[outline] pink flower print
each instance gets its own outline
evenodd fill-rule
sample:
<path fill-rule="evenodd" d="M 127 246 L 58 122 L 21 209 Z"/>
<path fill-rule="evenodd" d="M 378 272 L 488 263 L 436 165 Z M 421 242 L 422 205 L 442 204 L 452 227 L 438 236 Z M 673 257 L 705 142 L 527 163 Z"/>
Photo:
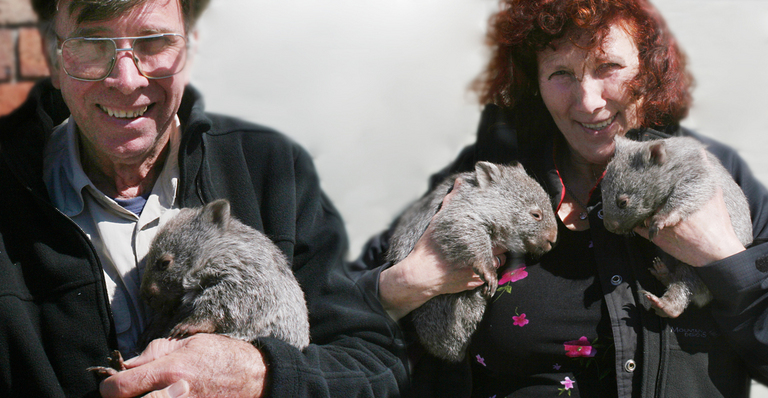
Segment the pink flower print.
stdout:
<path fill-rule="evenodd" d="M 478 354 L 476 357 L 477 362 L 483 366 L 487 366 L 484 361 L 484 358 L 482 357 Z"/>
<path fill-rule="evenodd" d="M 580 339 L 572 341 L 566 342 L 564 344 L 565 351 L 567 356 L 572 358 L 579 357 L 594 357 L 596 354 L 596 350 L 594 350 L 589 341 L 586 337 L 582 336 Z"/>
<path fill-rule="evenodd" d="M 569 377 L 565 377 L 565 380 L 564 380 L 560 382 L 564 387 L 565 390 L 568 390 L 573 388 L 573 385 L 575 381 L 571 380 Z"/>
<path fill-rule="evenodd" d="M 560 365 L 556 363 L 556 364 L 553 365 L 553 369 L 556 370 L 560 370 L 561 366 L 562 365 Z"/>
<path fill-rule="evenodd" d="M 524 313 L 518 316 L 514 316 L 512 317 L 514 321 L 514 325 L 522 327 L 529 323 L 529 319 L 526 319 L 526 314 Z"/>
<path fill-rule="evenodd" d="M 523 265 L 516 269 L 505 272 L 502 276 L 497 285 L 502 285 L 509 282 L 515 282 L 521 280 L 528 276 L 527 270 L 525 271 L 526 267 L 527 266 Z"/>

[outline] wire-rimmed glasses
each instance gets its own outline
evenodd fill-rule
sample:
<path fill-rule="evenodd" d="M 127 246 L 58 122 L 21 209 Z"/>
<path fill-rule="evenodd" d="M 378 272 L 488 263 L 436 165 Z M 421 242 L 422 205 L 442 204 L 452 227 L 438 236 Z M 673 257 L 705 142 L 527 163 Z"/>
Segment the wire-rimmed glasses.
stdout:
<path fill-rule="evenodd" d="M 64 71 L 72 78 L 84 81 L 98 81 L 103 80 L 110 75 L 116 61 L 118 51 L 131 51 L 133 60 L 140 74 L 149 79 L 160 79 L 172 76 L 180 72 L 184 67 L 186 60 L 187 44 L 184 36 L 176 33 L 165 33 L 136 37 L 99 38 L 95 37 L 75 37 L 64 40 L 58 50 Z M 130 48 L 118 48 L 116 40 L 133 40 Z"/>

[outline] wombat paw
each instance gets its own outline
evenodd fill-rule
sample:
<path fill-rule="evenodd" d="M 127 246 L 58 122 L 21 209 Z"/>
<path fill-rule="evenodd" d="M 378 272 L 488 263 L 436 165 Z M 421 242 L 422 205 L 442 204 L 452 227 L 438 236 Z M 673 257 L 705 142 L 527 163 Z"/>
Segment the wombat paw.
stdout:
<path fill-rule="evenodd" d="M 653 259 L 653 268 L 648 270 L 659 280 L 662 281 L 669 276 L 669 270 L 666 265 L 658 256 Z"/>
<path fill-rule="evenodd" d="M 486 284 L 483 289 L 483 295 L 488 299 L 492 298 L 495 293 L 497 289 L 498 283 L 498 278 L 496 272 L 496 268 L 492 266 L 485 268 L 473 267 L 474 272 L 481 277 L 482 280 L 486 282 Z"/>
<path fill-rule="evenodd" d="M 656 236 L 660 230 L 659 226 L 655 224 L 648 227 L 648 239 L 652 241 Z"/>
<path fill-rule="evenodd" d="M 682 309 L 677 308 L 667 303 L 662 299 L 647 291 L 641 290 L 640 293 L 644 295 L 648 299 L 656 314 L 661 317 L 676 318 L 682 313 Z"/>
<path fill-rule="evenodd" d="M 170 332 L 168 337 L 178 339 L 191 336 L 198 333 L 212 333 L 216 332 L 216 328 L 213 322 L 209 320 L 203 320 L 205 321 L 186 323 L 188 322 L 182 322 L 176 325 Z"/>
<path fill-rule="evenodd" d="M 86 370 L 94 373 L 102 378 L 106 378 L 112 376 L 116 374 L 120 371 L 127 370 L 125 365 L 121 354 L 118 350 L 114 350 L 111 355 L 108 359 L 110 367 L 98 366 L 90 367 L 86 369 Z"/>

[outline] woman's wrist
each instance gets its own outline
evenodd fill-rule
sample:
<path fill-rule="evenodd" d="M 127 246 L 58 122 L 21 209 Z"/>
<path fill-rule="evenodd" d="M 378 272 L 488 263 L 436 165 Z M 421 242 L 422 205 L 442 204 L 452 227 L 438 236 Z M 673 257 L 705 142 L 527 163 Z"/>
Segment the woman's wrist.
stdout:
<path fill-rule="evenodd" d="M 379 299 L 382 306 L 391 318 L 397 321 L 432 298 L 434 295 L 429 288 L 415 284 L 410 271 L 409 257 L 407 257 L 400 262 L 381 272 L 379 279 Z"/>

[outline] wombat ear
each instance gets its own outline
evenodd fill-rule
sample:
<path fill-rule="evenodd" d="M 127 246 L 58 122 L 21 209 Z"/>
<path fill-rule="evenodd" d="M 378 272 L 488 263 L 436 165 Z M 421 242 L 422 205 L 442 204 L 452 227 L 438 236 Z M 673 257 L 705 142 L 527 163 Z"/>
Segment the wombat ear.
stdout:
<path fill-rule="evenodd" d="M 203 210 L 202 215 L 204 218 L 220 228 L 220 229 L 224 229 L 228 226 L 230 218 L 230 203 L 224 199 L 220 199 L 206 205 Z"/>
<path fill-rule="evenodd" d="M 498 176 L 500 173 L 498 166 L 492 163 L 484 161 L 476 162 L 475 170 L 478 181 L 480 188 L 484 188 L 492 183 L 493 179 L 498 179 Z"/>
<path fill-rule="evenodd" d="M 663 141 L 653 142 L 649 148 L 649 159 L 652 164 L 660 165 L 665 163 L 667 155 L 666 150 L 666 146 Z"/>

